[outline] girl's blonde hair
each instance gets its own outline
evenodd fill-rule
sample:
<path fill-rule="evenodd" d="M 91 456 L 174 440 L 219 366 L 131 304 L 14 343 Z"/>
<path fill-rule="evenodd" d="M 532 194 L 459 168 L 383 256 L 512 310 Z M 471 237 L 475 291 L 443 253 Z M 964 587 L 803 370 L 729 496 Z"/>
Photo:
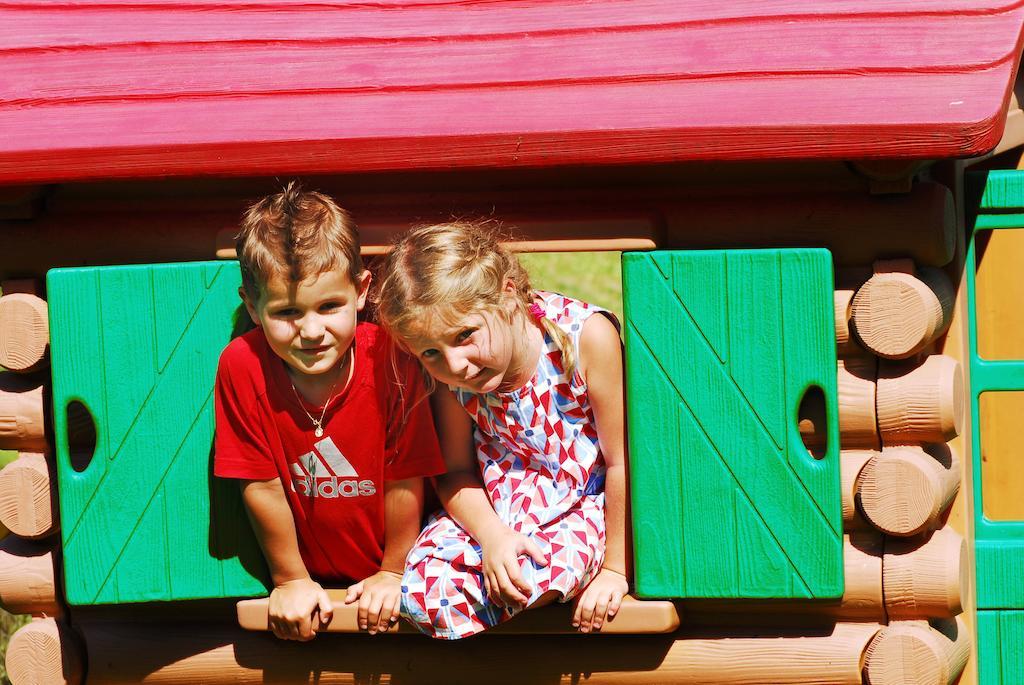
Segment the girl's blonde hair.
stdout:
<path fill-rule="evenodd" d="M 505 316 L 506 283 L 513 283 L 517 314 L 531 319 L 530 305 L 535 301 L 528 275 L 515 256 L 499 243 L 499 227 L 491 222 L 456 222 L 419 227 L 403 235 L 384 258 L 379 270 L 378 315 L 380 322 L 396 339 L 407 339 L 414 336 L 425 320 L 436 316 L 451 326 L 464 316 L 486 312 Z M 543 329 L 561 351 L 564 371 L 571 377 L 575 370 L 577 357 L 571 338 L 553 321 L 545 317 L 540 319 Z"/>

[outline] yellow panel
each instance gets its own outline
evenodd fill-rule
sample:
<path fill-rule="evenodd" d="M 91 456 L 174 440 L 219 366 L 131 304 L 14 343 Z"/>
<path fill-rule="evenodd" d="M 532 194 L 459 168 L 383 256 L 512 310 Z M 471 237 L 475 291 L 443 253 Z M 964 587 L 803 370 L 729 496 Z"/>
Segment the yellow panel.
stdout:
<path fill-rule="evenodd" d="M 1024 391 L 1011 392 L 988 392 L 980 394 L 980 426 L 984 515 L 991 520 L 1024 520 L 1024 470 L 1021 465 L 1024 448 Z"/>
<path fill-rule="evenodd" d="M 1019 277 L 1024 261 L 1024 229 L 1018 230 L 997 230 L 980 233 L 976 236 L 977 259 L 976 296 L 976 315 L 978 326 L 978 347 L 980 356 L 987 359 L 1002 360 L 1024 360 L 1024 278 Z"/>

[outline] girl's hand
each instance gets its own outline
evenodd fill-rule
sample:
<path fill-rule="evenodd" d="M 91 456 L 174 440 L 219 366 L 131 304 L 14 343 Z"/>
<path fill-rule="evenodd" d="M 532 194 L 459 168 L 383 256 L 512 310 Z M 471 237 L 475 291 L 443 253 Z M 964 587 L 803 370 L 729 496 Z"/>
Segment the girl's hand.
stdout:
<path fill-rule="evenodd" d="M 492 602 L 499 606 L 517 605 L 525 608 L 533 589 L 522 577 L 519 561 L 520 556 L 528 556 L 540 566 L 547 566 L 548 562 L 541 549 L 525 535 L 515 532 L 502 524 L 493 534 L 481 540 L 485 591 Z"/>
<path fill-rule="evenodd" d="M 613 619 L 619 608 L 623 598 L 628 592 L 628 580 L 624 575 L 609 569 L 602 569 L 596 577 L 591 581 L 578 600 L 572 621 L 572 625 L 584 633 L 600 630 L 606 621 Z"/>
<path fill-rule="evenodd" d="M 346 605 L 359 601 L 357 615 L 359 628 L 372 635 L 385 632 L 397 623 L 399 619 L 402 576 L 395 572 L 380 570 L 375 574 L 349 587 L 344 601 Z"/>
<path fill-rule="evenodd" d="M 289 640 L 308 641 L 316 637 L 317 631 L 329 624 L 333 616 L 332 602 L 326 592 L 318 583 L 307 577 L 285 582 L 275 587 L 269 598 L 269 626 L 276 637 Z M 319 613 L 319 620 L 314 628 L 314 620 Z"/>

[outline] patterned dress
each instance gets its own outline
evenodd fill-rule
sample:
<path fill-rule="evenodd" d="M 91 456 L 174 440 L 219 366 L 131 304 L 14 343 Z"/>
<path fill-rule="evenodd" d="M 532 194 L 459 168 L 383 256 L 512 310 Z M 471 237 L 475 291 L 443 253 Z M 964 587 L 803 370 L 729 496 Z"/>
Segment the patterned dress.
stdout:
<path fill-rule="evenodd" d="M 485 491 L 500 519 L 512 529 L 529 537 L 544 553 L 549 563 L 543 568 L 526 555 L 519 558 L 522 575 L 533 589 L 527 603 L 532 604 L 547 591 L 559 591 L 562 602 L 571 599 L 600 570 L 605 550 L 604 484 L 605 467 L 586 387 L 578 372 L 568 378 L 562 366 L 561 353 L 547 334 L 535 377 L 520 389 L 507 393 L 476 394 L 460 389 L 452 390 L 475 422 L 475 443 Z M 511 618 L 522 609 L 498 607 L 487 598 L 484 588 L 480 545 L 442 510 L 430 518 L 409 555 L 402 585 L 402 613 L 422 631 L 439 639 L 456 639 L 475 634 Z M 584 320 L 601 309 L 554 293 L 537 292 L 546 316 L 566 332 L 578 351 Z"/>

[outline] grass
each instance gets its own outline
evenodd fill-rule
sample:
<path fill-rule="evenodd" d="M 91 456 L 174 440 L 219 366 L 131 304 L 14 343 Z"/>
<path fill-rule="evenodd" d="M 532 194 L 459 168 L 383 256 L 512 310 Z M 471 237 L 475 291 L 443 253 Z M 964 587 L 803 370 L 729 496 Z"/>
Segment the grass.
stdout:
<path fill-rule="evenodd" d="M 614 312 L 621 322 L 623 313 L 621 282 L 620 252 L 593 252 L 589 253 L 529 253 L 519 255 L 520 261 L 530 274 L 532 286 L 537 289 L 553 291 L 603 307 Z"/>

